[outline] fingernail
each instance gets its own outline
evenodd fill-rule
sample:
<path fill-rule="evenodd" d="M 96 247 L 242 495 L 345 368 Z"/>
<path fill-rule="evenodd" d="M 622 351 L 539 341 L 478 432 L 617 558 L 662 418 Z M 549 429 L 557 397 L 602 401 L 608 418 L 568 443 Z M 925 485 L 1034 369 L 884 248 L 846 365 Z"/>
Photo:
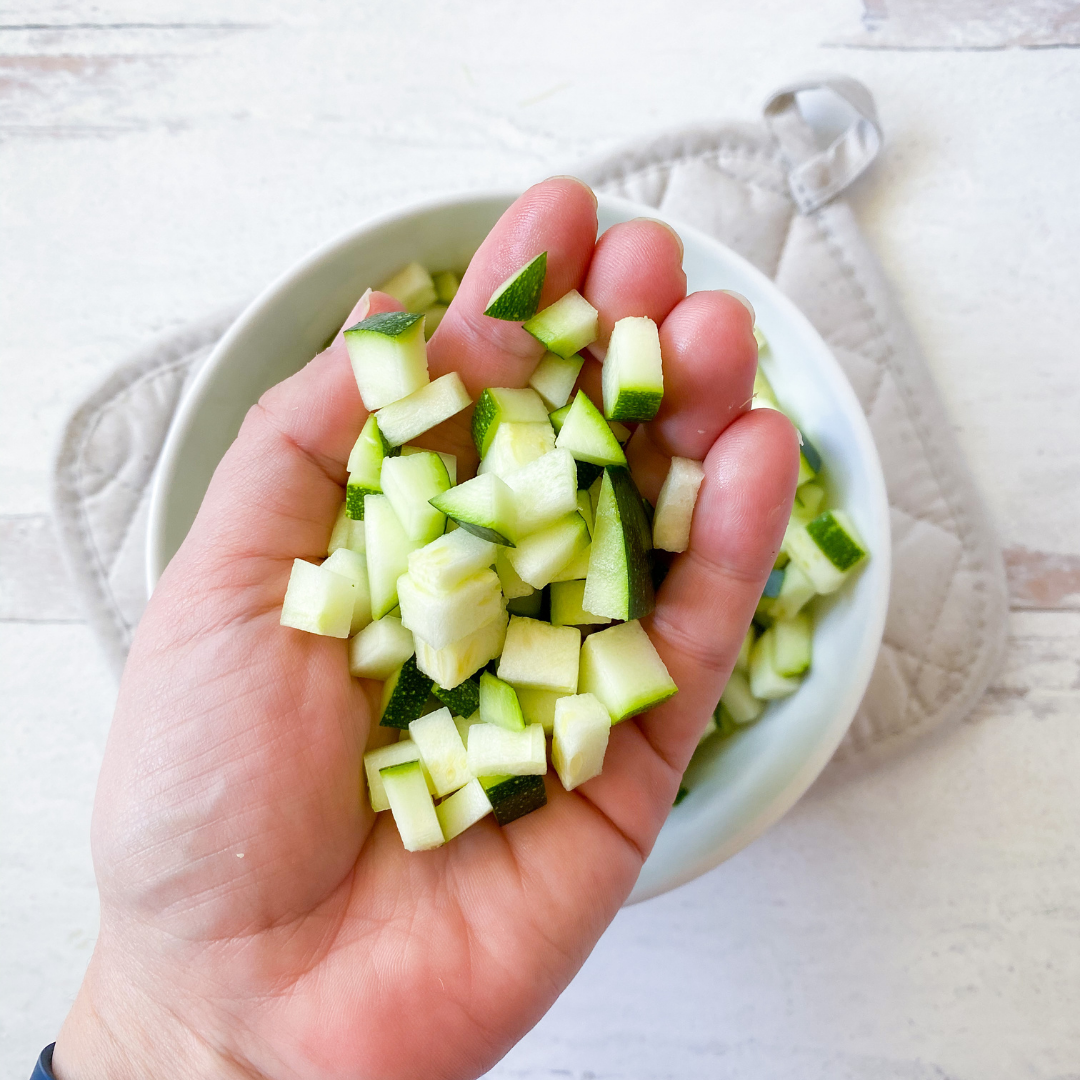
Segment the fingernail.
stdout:
<path fill-rule="evenodd" d="M 685 251 L 683 242 L 677 231 L 667 222 L 657 218 L 647 217 L 640 217 L 633 220 L 651 222 L 659 225 L 666 229 L 675 239 L 679 247 L 680 259 L 681 260 Z"/>
<path fill-rule="evenodd" d="M 752 304 L 744 295 L 732 290 L 719 290 L 722 292 L 734 298 L 744 306 L 750 314 L 752 322 L 756 322 L 756 314 Z"/>
<path fill-rule="evenodd" d="M 584 188 L 590 195 L 595 205 L 598 205 L 596 194 L 591 187 L 579 178 L 571 175 L 561 174 L 548 177 L 542 183 L 558 180 L 565 180 L 573 182 Z"/>

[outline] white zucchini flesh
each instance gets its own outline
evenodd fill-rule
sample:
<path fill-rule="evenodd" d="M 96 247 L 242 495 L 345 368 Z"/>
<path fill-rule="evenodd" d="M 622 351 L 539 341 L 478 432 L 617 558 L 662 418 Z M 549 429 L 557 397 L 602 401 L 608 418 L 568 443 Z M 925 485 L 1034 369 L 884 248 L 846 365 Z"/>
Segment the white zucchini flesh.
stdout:
<path fill-rule="evenodd" d="M 369 411 L 375 411 L 416 391 L 429 383 L 424 332 L 424 319 L 422 315 L 394 312 L 370 317 L 342 332 L 363 403 Z"/>
<path fill-rule="evenodd" d="M 453 589 L 468 577 L 494 564 L 496 560 L 497 546 L 463 529 L 459 529 L 440 536 L 422 548 L 410 553 L 408 560 L 408 572 L 411 579 L 422 588 L 432 591 L 442 591 Z"/>
<path fill-rule="evenodd" d="M 598 312 L 578 291 L 573 290 L 523 324 L 523 328 L 543 343 L 548 350 L 564 358 L 569 358 L 596 340 L 599 334 Z"/>
<path fill-rule="evenodd" d="M 503 478 L 553 450 L 555 446 L 554 430 L 547 418 L 542 422 L 537 421 L 519 422 L 504 422 L 499 425 L 488 451 L 480 463 L 478 474 L 492 473 Z"/>
<path fill-rule="evenodd" d="M 427 269 L 419 263 L 412 262 L 381 284 L 377 291 L 385 293 L 399 302 L 408 312 L 422 312 L 435 303 L 438 298 L 435 282 Z"/>
<path fill-rule="evenodd" d="M 747 672 L 736 669 L 731 674 L 720 699 L 735 722 L 740 725 L 749 723 L 757 719 L 765 709 L 765 703 L 752 695 Z"/>
<path fill-rule="evenodd" d="M 432 798 L 428 790 L 420 762 L 412 761 L 386 767 L 379 771 L 393 817 L 405 849 L 409 851 L 428 850 L 442 845 L 445 841 Z"/>
<path fill-rule="evenodd" d="M 388 404 L 378 410 L 377 419 L 381 433 L 391 446 L 401 445 L 433 428 L 469 406 L 473 402 L 457 372 L 451 372 Z"/>
<path fill-rule="evenodd" d="M 347 638 L 352 621 L 357 587 L 355 582 L 319 565 L 296 559 L 293 564 L 280 616 L 280 624 L 322 636 Z"/>
<path fill-rule="evenodd" d="M 571 694 L 577 693 L 581 634 L 576 627 L 556 627 L 538 620 L 514 616 L 510 620 L 497 673 L 499 678 L 516 686 L 529 687 Z"/>
<path fill-rule="evenodd" d="M 775 638 L 772 627 L 763 633 L 755 644 L 751 652 L 749 682 L 751 694 L 759 700 L 766 701 L 788 696 L 796 691 L 802 683 L 800 679 L 781 675 L 776 669 L 773 653 Z"/>
<path fill-rule="evenodd" d="M 451 840 L 492 812 L 492 805 L 480 781 L 474 778 L 463 787 L 436 805 L 436 813 L 446 841 Z"/>
<path fill-rule="evenodd" d="M 346 548 L 361 553 L 366 552 L 366 540 L 363 520 L 355 520 L 349 517 L 346 511 L 346 506 L 343 502 L 336 518 L 328 544 L 327 554 L 332 555 L 337 549 Z"/>
<path fill-rule="evenodd" d="M 444 707 L 410 722 L 408 731 L 412 740 L 418 748 L 420 757 L 435 786 L 434 795 L 442 797 L 466 785 L 472 777 L 466 763 L 466 749 L 448 708 Z"/>
<path fill-rule="evenodd" d="M 506 422 L 527 422 L 550 423 L 544 402 L 536 391 L 530 388 L 491 387 L 484 390 L 477 401 L 472 420 L 472 433 L 475 447 L 482 458 L 487 456 L 499 427 Z"/>
<path fill-rule="evenodd" d="M 554 449 L 530 463 L 506 475 L 504 481 L 514 498 L 514 517 L 515 541 L 544 528 L 577 509 L 577 474 L 575 461 L 569 451 Z"/>
<path fill-rule="evenodd" d="M 789 619 L 795 617 L 816 593 L 815 585 L 797 563 L 790 561 L 784 569 L 784 576 L 779 593 L 772 604 L 771 613 L 776 619 Z"/>
<path fill-rule="evenodd" d="M 386 616 L 380 620 L 370 623 L 351 639 L 349 646 L 349 671 L 354 677 L 381 680 L 387 679 L 404 664 L 415 651 L 413 634 L 403 626 L 399 618 Z"/>
<path fill-rule="evenodd" d="M 387 810 L 390 806 L 380 774 L 380 769 L 393 765 L 411 761 L 420 761 L 419 748 L 408 737 L 408 732 L 402 732 L 403 738 L 396 742 L 371 750 L 364 755 L 364 764 L 371 806 L 374 811 L 379 812 Z M 435 793 L 434 784 L 429 776 L 425 774 L 425 781 L 430 795 Z"/>
<path fill-rule="evenodd" d="M 434 451 L 441 459 L 446 469 L 451 485 L 457 485 L 457 459 L 456 455 L 440 451 Z M 400 456 L 405 457 L 416 454 L 432 452 L 426 448 L 408 444 L 401 447 Z"/>
<path fill-rule="evenodd" d="M 409 574 L 404 574 L 397 582 L 402 624 L 434 649 L 441 649 L 471 634 L 499 617 L 504 612 L 499 577 L 491 569 L 484 569 L 467 578 L 450 590 L 428 590 L 416 583 Z"/>
<path fill-rule="evenodd" d="M 470 773 L 475 777 L 503 775 L 507 776 L 542 775 L 547 772 L 546 742 L 542 725 L 532 724 L 519 731 L 512 731 L 496 725 L 484 723 L 470 727 L 468 734 L 467 760 Z"/>
<path fill-rule="evenodd" d="M 513 493 L 497 475 L 490 474 L 477 476 L 447 491 L 433 500 L 432 504 L 464 528 L 483 538 L 498 544 L 507 544 L 516 532 L 515 503 Z"/>
<path fill-rule="evenodd" d="M 504 596 L 508 600 L 531 596 L 536 590 L 530 585 L 522 580 L 514 568 L 509 558 L 510 549 L 499 545 L 495 564 L 495 568 L 500 580 Z"/>
<path fill-rule="evenodd" d="M 569 791 L 601 773 L 610 732 L 611 719 L 606 709 L 592 693 L 561 697 L 555 705 L 552 751 L 552 763 L 565 789 Z"/>
<path fill-rule="evenodd" d="M 438 301 L 443 304 L 449 305 L 456 296 L 460 284 L 458 276 L 453 271 L 443 270 L 433 274 L 432 279 L 436 292 Z"/>
<path fill-rule="evenodd" d="M 661 350 L 656 324 L 647 317 L 628 317 L 615 322 L 602 368 L 602 386 L 604 414 L 609 420 L 649 421 L 655 416 L 663 397 L 663 376 Z"/>
<path fill-rule="evenodd" d="M 381 470 L 381 486 L 406 534 L 412 540 L 427 544 L 443 534 L 446 517 L 428 501 L 448 490 L 451 485 L 445 465 L 439 455 L 432 451 L 408 456 L 388 457 L 383 459 Z"/>
<path fill-rule="evenodd" d="M 700 487 L 704 479 L 704 470 L 701 462 L 677 456 L 672 458 L 669 470 L 661 489 L 656 506 L 653 523 L 653 547 L 673 552 L 683 552 L 688 548 L 693 514 Z"/>
<path fill-rule="evenodd" d="M 507 558 L 523 581 L 537 589 L 545 587 L 565 565 L 582 552 L 590 544 L 587 524 L 576 510 L 544 528 L 520 540 L 515 548 L 508 550 Z"/>
<path fill-rule="evenodd" d="M 356 586 L 352 619 L 350 626 L 350 636 L 355 635 L 372 621 L 370 593 L 365 556 L 346 548 L 341 548 L 332 553 L 322 565 L 324 569 L 336 573 L 353 581 Z"/>
<path fill-rule="evenodd" d="M 581 649 L 579 692 L 594 694 L 604 706 L 615 723 L 653 707 L 675 694 L 678 689 L 651 641 L 637 620 L 610 627 L 587 637 Z"/>
<path fill-rule="evenodd" d="M 584 392 L 579 391 L 563 422 L 556 440 L 556 447 L 570 451 L 576 460 L 585 461 L 595 465 L 626 465 L 626 456 L 608 423 Z"/>
<path fill-rule="evenodd" d="M 399 520 L 388 498 L 384 495 L 367 495 L 364 501 L 364 514 L 367 549 L 367 564 L 371 598 L 372 618 L 378 620 L 398 606 L 397 581 L 407 570 L 409 553 L 424 545 L 409 538 Z"/>
<path fill-rule="evenodd" d="M 522 731 L 525 727 L 524 717 L 517 694 L 513 687 L 485 670 L 481 676 L 479 682 L 479 708 L 480 718 L 486 723 L 494 724 L 512 731 Z"/>
<path fill-rule="evenodd" d="M 591 542 L 583 548 L 561 569 L 555 575 L 551 580 L 550 584 L 563 583 L 571 581 L 583 580 L 587 577 L 591 556 Z M 610 618 L 604 618 L 602 622 L 610 622 Z"/>
<path fill-rule="evenodd" d="M 552 625 L 606 625 L 612 621 L 609 617 L 596 615 L 584 609 L 583 602 L 585 583 L 583 579 L 562 581 L 552 581 L 550 588 L 550 612 Z"/>
<path fill-rule="evenodd" d="M 749 667 L 749 660 L 752 647 L 756 639 L 756 631 L 752 623 L 745 634 L 735 665 L 735 669 L 744 673 L 748 673 Z"/>
<path fill-rule="evenodd" d="M 558 410 L 568 403 L 585 358 L 577 354 L 566 358 L 549 351 L 544 354 L 529 380 L 529 385 L 540 394 L 549 410 Z"/>
<path fill-rule="evenodd" d="M 470 716 L 466 718 L 462 717 L 454 717 L 454 722 L 456 727 L 463 742 L 467 747 L 468 729 L 475 724 L 483 723 L 478 710 Z"/>
<path fill-rule="evenodd" d="M 519 686 L 515 688 L 525 721 L 529 724 L 539 723 L 543 728 L 546 734 L 550 735 L 553 731 L 555 710 L 555 703 L 566 695 L 562 693 L 546 690 Z"/>
<path fill-rule="evenodd" d="M 435 649 L 418 637 L 414 637 L 417 668 L 438 685 L 451 690 L 502 652 L 507 626 L 507 616 L 504 611 L 494 620 L 470 634 L 441 649 Z"/>
<path fill-rule="evenodd" d="M 827 594 L 834 592 L 841 586 L 855 567 L 865 559 L 865 546 L 847 515 L 840 511 L 826 511 L 808 524 L 799 523 L 797 519 L 792 519 L 786 531 L 782 548 L 809 578 L 818 593 Z M 816 538 L 813 534 L 821 519 L 826 519 Z"/>
<path fill-rule="evenodd" d="M 772 649 L 772 658 L 774 667 L 778 674 L 787 677 L 799 676 L 809 669 L 812 659 L 812 626 L 809 616 L 804 613 L 789 619 L 777 619 L 770 628 L 774 638 Z"/>

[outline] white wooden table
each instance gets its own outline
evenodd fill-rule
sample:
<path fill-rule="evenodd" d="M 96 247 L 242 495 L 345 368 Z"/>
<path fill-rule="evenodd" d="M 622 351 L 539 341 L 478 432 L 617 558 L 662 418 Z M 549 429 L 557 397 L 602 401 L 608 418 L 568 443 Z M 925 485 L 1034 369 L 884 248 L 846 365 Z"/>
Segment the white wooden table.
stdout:
<path fill-rule="evenodd" d="M 54 1034 L 76 988 L 95 936 L 96 900 L 88 846 L 89 809 L 115 690 L 67 588 L 47 519 L 51 452 L 67 412 L 120 358 L 151 336 L 253 292 L 315 244 L 393 203 L 451 189 L 524 184 L 629 138 L 698 120 L 752 118 L 771 87 L 807 70 L 837 68 L 865 81 L 876 95 L 888 142 L 883 159 L 853 200 L 926 349 L 1007 551 L 1014 596 L 1009 655 L 971 721 L 873 773 L 825 776 L 786 819 L 739 857 L 684 889 L 621 914 L 557 1007 L 494 1071 L 493 1076 L 878 1080 L 1058 1078 L 1080 1076 L 1080 742 L 1080 423 L 1077 178 L 1080 150 L 1080 17 L 1073 2 L 869 0 L 866 21 L 856 0 L 628 3 L 552 0 L 547 5 L 173 0 L 7 1 L 0 8 L 0 1073 L 19 1077 Z"/>

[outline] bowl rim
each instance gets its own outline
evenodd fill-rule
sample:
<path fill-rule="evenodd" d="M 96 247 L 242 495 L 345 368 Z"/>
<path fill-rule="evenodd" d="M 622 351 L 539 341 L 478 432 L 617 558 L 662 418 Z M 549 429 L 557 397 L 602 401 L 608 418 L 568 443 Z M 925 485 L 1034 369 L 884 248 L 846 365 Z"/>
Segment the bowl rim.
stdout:
<path fill-rule="evenodd" d="M 891 538 L 888 502 L 883 472 L 866 417 L 852 387 L 827 343 L 809 320 L 769 277 L 738 253 L 700 229 L 657 208 L 597 191 L 598 207 L 626 217 L 648 217 L 664 221 L 702 247 L 716 251 L 723 260 L 739 262 L 742 271 L 798 331 L 819 343 L 818 360 L 828 375 L 829 393 L 838 397 L 841 410 L 849 417 L 871 492 L 871 504 L 864 509 L 876 532 L 872 560 L 863 572 L 873 574 L 877 582 L 857 656 L 853 657 L 842 701 L 829 722 L 817 732 L 812 751 L 787 776 L 783 784 L 721 844 L 702 842 L 695 846 L 708 854 L 681 860 L 681 870 L 649 873 L 649 865 L 663 845 L 663 830 L 627 903 L 636 903 L 675 888 L 707 872 L 757 838 L 793 806 L 822 771 L 851 724 L 870 679 L 883 635 L 888 605 L 891 570 Z M 190 432 L 207 391 L 232 348 L 302 277 L 376 229 L 422 214 L 460 209 L 485 202 L 511 202 L 522 193 L 517 189 L 493 188 L 435 196 L 399 205 L 367 218 L 315 248 L 277 276 L 255 296 L 220 339 L 183 394 L 162 448 L 151 491 L 146 547 L 147 591 L 151 593 L 166 564 L 161 555 L 166 549 L 166 500 L 179 468 L 178 450 Z"/>

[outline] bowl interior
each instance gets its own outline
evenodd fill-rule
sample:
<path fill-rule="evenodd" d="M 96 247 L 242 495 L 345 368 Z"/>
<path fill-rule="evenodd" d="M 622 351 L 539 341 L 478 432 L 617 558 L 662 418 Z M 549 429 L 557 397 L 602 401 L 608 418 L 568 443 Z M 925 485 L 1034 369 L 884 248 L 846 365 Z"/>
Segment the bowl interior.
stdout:
<path fill-rule="evenodd" d="M 880 465 L 863 413 L 845 377 L 817 332 L 767 277 L 723 245 L 690 227 L 673 222 L 683 238 L 689 290 L 731 288 L 749 297 L 771 348 L 761 361 L 781 401 L 822 454 L 828 476 L 830 505 L 844 506 L 867 542 L 873 556 L 852 585 L 825 601 L 817 600 L 813 668 L 796 695 L 771 705 L 761 720 L 726 740 L 713 740 L 688 774 L 689 795 L 671 814 L 632 894 L 631 902 L 655 895 L 700 875 L 743 847 L 791 806 L 821 770 L 850 723 L 869 678 L 881 638 L 888 595 L 890 561 L 888 508 Z M 188 532 L 215 467 L 236 435 L 247 409 L 265 390 L 302 367 L 339 328 L 360 294 L 412 259 L 432 267 L 463 266 L 515 195 L 500 193 L 445 200 L 387 216 L 362 226 L 317 251 L 265 290 L 222 339 L 182 402 L 162 453 L 151 502 L 147 562 L 151 589 Z M 601 194 L 599 205 L 599 230 L 638 216 L 658 216 L 656 210 Z"/>

